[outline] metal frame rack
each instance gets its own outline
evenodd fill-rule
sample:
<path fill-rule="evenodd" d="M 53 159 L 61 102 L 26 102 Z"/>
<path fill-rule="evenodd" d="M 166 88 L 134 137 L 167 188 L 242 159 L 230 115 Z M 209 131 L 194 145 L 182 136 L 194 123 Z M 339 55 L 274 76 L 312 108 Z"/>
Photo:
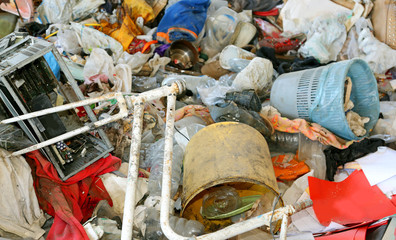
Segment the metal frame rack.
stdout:
<path fill-rule="evenodd" d="M 48 98 L 45 95 L 57 88 L 61 91 L 60 85 L 43 56 L 51 51 L 53 54 L 68 82 L 79 100 L 85 99 L 77 84 L 62 58 L 52 43 L 32 37 L 13 33 L 0 40 L 0 97 L 8 110 L 12 116 L 17 117 L 34 111 L 27 103 L 27 98 L 30 98 L 34 89 L 41 89 L 43 97 Z M 76 152 L 75 161 L 65 164 L 62 163 L 60 155 L 58 151 L 54 145 L 50 145 L 40 149 L 42 154 L 53 163 L 61 179 L 65 180 L 99 159 L 108 155 L 113 149 L 111 144 L 106 135 L 102 129 L 98 129 L 97 131 L 100 138 L 87 134 L 79 136 L 86 144 L 87 152 L 86 156 Z M 48 131 L 41 120 L 37 118 L 32 118 L 25 121 L 18 121 L 19 125 L 33 143 L 39 144 L 53 137 L 53 134 L 46 134 Z M 90 121 L 94 123 L 98 120 L 88 104 L 83 106 Z M 60 120 L 59 116 L 55 113 L 51 116 L 59 120 L 59 125 L 64 125 Z M 67 95 L 62 93 L 68 102 L 71 102 Z"/>

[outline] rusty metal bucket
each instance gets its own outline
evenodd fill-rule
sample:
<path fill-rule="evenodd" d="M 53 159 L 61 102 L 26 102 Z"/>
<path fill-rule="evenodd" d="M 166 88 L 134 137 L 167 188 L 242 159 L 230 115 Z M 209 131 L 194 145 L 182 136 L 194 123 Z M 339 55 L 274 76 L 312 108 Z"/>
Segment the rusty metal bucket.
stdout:
<path fill-rule="evenodd" d="M 187 146 L 184 161 L 183 189 L 182 194 L 182 216 L 188 219 L 193 219 L 199 221 L 205 225 L 207 232 L 213 232 L 228 225 L 232 224 L 231 219 L 217 220 L 212 220 L 204 219 L 200 213 L 203 197 L 207 193 L 215 191 L 218 186 L 228 185 L 234 187 L 241 197 L 255 195 L 263 195 L 267 200 L 265 204 L 266 212 L 271 211 L 272 207 L 273 201 L 278 195 L 278 188 L 274 171 L 267 143 L 263 136 L 256 130 L 248 125 L 232 122 L 224 122 L 211 125 L 201 130 L 193 136 Z M 276 207 L 284 206 L 281 199 Z"/>

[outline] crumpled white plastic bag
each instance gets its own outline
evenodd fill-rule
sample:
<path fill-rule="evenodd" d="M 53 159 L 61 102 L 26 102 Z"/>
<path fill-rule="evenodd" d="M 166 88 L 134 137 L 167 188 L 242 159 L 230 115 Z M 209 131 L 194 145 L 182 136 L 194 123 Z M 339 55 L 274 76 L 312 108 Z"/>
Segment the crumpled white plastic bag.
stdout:
<path fill-rule="evenodd" d="M 382 74 L 391 68 L 396 66 L 396 50 L 394 50 L 384 43 L 383 43 L 376 39 L 370 29 L 371 24 L 365 18 L 361 18 L 355 23 L 356 31 L 358 35 L 358 43 L 359 49 L 362 54 L 360 58 L 364 59 L 369 65 L 371 69 L 374 73 Z"/>
<path fill-rule="evenodd" d="M 265 88 L 270 86 L 272 82 L 273 68 L 272 62 L 264 58 L 256 57 L 249 63 L 249 65 L 240 72 L 233 81 L 232 86 L 238 91 L 253 89 L 257 92 L 261 92 Z"/>
<path fill-rule="evenodd" d="M 378 121 L 371 134 L 373 135 L 380 134 L 384 134 L 394 136 L 396 136 L 396 102 L 394 101 L 381 101 L 380 104 L 380 110 L 384 117 L 382 120 L 382 118 L 378 119 Z"/>
<path fill-rule="evenodd" d="M 319 17 L 315 19 L 307 35 L 307 40 L 300 48 L 298 52 L 305 57 L 313 56 L 321 63 L 326 63 L 337 60 L 337 56 L 340 52 L 346 40 L 347 33 L 344 25 L 342 17 L 327 16 L 323 17 Z"/>
<path fill-rule="evenodd" d="M 78 23 L 72 22 L 71 26 L 77 35 L 80 46 L 82 46 L 85 53 L 89 54 L 94 48 L 109 48 L 113 53 L 113 60 L 116 62 L 123 52 L 123 48 L 121 44 L 113 38 L 93 28 L 82 25 Z"/>
<path fill-rule="evenodd" d="M 308 32 L 313 20 L 320 16 L 333 15 L 337 14 L 342 15 L 349 15 L 352 11 L 329 0 L 288 0 L 285 4 L 280 13 L 280 17 L 282 18 L 283 22 L 283 28 L 284 32 L 288 32 L 292 34 L 304 33 Z"/>
<path fill-rule="evenodd" d="M 72 14 L 73 10 L 73 6 L 75 5 L 75 1 L 73 0 L 43 0 L 41 4 L 37 9 L 43 23 L 68 23 L 71 19 Z"/>
<path fill-rule="evenodd" d="M 128 64 L 119 64 L 115 66 L 114 77 L 114 87 L 111 89 L 116 92 L 131 93 L 132 89 L 132 72 Z"/>
<path fill-rule="evenodd" d="M 124 210 L 125 194 L 126 192 L 127 178 L 118 176 L 112 173 L 107 173 L 100 176 L 106 189 L 108 192 L 113 202 L 113 209 L 118 215 L 122 215 Z M 134 205 L 147 193 L 148 179 L 146 178 L 138 178 L 136 192 L 135 203 L 132 204 Z"/>
<path fill-rule="evenodd" d="M 164 69 L 167 64 L 170 63 L 171 59 L 167 57 L 160 57 L 156 52 L 154 56 L 148 63 L 152 70 L 150 77 L 153 77 L 157 73 L 160 68 L 163 69 Z"/>
<path fill-rule="evenodd" d="M 201 82 L 196 88 L 203 103 L 208 106 L 212 106 L 219 103 L 224 103 L 224 100 L 227 92 L 235 91 L 235 89 L 227 82 L 225 78 L 222 79 L 222 78 L 217 81 L 216 80 L 212 78 L 207 78 L 209 79 L 205 82 Z"/>
<path fill-rule="evenodd" d="M 73 20 L 76 20 L 84 17 L 89 15 L 91 13 L 97 11 L 99 6 L 105 3 L 105 1 L 103 0 L 80 0 L 73 8 L 72 16 Z"/>
<path fill-rule="evenodd" d="M 138 52 L 132 55 L 126 52 L 123 52 L 117 63 L 120 64 L 125 64 L 129 65 L 131 69 L 133 74 L 137 74 L 142 68 L 143 66 L 153 54 L 144 54 L 140 52 Z"/>
<path fill-rule="evenodd" d="M 101 81 L 109 79 L 114 85 L 111 91 L 118 92 L 130 93 L 132 89 L 132 72 L 130 66 L 126 64 L 119 64 L 114 67 L 113 59 L 108 55 L 106 51 L 100 48 L 94 48 L 92 52 L 87 61 L 84 67 L 83 76 L 84 74 L 85 84 L 90 84 L 94 82 L 99 84 L 99 87 L 103 89 Z"/>
<path fill-rule="evenodd" d="M 72 30 L 64 29 L 60 29 L 57 35 L 58 38 L 57 43 L 61 46 L 64 51 L 74 54 L 78 54 L 80 53 L 82 48 L 81 47 L 79 44 L 78 39 L 76 33 Z"/>
<path fill-rule="evenodd" d="M 94 82 L 100 84 L 98 85 L 102 85 L 99 79 L 99 75 L 103 74 L 108 77 L 107 78 L 112 80 L 113 79 L 114 69 L 113 59 L 108 55 L 106 51 L 100 48 L 97 48 L 93 49 L 84 67 L 83 75 L 84 75 L 85 80 L 84 84 L 90 84 Z"/>

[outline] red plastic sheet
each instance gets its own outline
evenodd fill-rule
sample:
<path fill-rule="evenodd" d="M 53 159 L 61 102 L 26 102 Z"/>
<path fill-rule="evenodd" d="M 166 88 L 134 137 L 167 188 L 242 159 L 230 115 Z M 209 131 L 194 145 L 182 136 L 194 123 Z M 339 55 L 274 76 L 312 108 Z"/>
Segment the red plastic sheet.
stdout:
<path fill-rule="evenodd" d="M 27 159 L 31 167 L 34 180 L 34 185 L 40 206 L 47 213 L 54 217 L 54 222 L 48 234 L 47 240 L 55 239 L 60 240 L 72 240 L 89 239 L 81 223 L 84 222 L 90 218 L 95 207 L 100 200 L 107 200 L 111 206 L 112 202 L 101 180 L 98 176 L 110 172 L 117 170 L 121 164 L 121 160 L 115 157 L 111 156 L 99 160 L 65 181 L 61 181 L 53 165 L 41 155 L 40 151 L 35 151 L 27 154 Z"/>
<path fill-rule="evenodd" d="M 321 224 L 326 226 L 329 225 L 331 221 L 344 225 L 364 222 L 381 219 L 396 213 L 396 207 L 391 200 L 387 198 L 377 186 L 372 186 L 371 187 L 362 170 L 355 170 L 348 178 L 341 182 L 331 182 L 322 180 L 312 177 L 308 177 L 311 198 L 313 202 L 313 208 L 318 219 Z"/>
<path fill-rule="evenodd" d="M 357 228 L 342 232 L 330 235 L 325 236 L 317 237 L 314 239 L 321 240 L 365 240 L 366 238 L 367 226 L 362 226 L 364 227 Z"/>

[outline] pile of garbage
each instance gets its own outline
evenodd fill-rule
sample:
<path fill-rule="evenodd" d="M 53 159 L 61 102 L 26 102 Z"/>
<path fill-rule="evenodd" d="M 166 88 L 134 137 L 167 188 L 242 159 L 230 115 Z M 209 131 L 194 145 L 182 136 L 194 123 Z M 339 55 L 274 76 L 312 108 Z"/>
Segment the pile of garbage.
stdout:
<path fill-rule="evenodd" d="M 101 0 L 0 0 L 0 117 L 0 188 L 3 192 L 0 202 L 0 237 L 11 239 L 173 239 L 197 237 L 215 239 L 395 239 L 396 181 L 396 42 L 395 32 L 396 2 L 383 0 Z M 27 117 L 21 116 L 39 111 Z"/>

